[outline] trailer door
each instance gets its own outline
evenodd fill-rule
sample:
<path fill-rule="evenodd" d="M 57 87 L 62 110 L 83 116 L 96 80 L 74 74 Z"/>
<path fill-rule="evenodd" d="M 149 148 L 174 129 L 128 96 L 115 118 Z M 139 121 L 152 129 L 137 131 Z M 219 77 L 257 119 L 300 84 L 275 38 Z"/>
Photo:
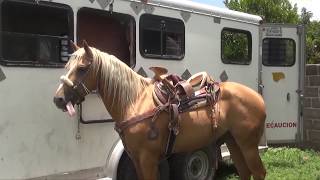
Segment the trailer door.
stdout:
<path fill-rule="evenodd" d="M 300 26 L 284 25 L 266 24 L 261 27 L 261 46 L 260 50 L 261 54 L 261 80 L 260 89 L 265 101 L 267 110 L 266 131 L 267 139 L 269 143 L 284 143 L 295 142 L 301 138 L 301 131 L 299 130 L 301 119 L 301 114 L 300 97 L 302 97 L 303 74 L 305 58 L 304 57 L 304 28 Z"/>

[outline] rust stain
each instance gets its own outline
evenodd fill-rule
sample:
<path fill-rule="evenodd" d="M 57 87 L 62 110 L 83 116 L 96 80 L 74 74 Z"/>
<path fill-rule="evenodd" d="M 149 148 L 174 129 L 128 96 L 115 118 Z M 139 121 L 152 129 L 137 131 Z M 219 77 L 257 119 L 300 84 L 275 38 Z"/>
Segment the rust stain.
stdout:
<path fill-rule="evenodd" d="M 272 73 L 273 79 L 275 82 L 279 82 L 281 79 L 285 79 L 285 74 L 282 72 L 274 72 Z"/>

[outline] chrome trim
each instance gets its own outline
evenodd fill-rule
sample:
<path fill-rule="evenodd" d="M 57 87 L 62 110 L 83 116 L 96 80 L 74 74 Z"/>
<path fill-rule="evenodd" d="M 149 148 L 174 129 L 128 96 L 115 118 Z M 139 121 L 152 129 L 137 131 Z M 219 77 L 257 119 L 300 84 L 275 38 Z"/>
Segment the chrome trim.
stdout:
<path fill-rule="evenodd" d="M 235 21 L 244 23 L 249 24 L 260 25 L 262 20 L 262 18 L 258 16 L 231 10 L 216 7 L 203 4 L 197 3 L 191 1 L 171 0 L 149 0 L 148 5 L 152 5 L 152 6 L 181 11 L 188 12 L 193 14 L 197 14 L 211 17 L 215 17 L 227 20 Z M 142 3 L 141 2 L 140 0 L 127 0 L 126 1 Z"/>

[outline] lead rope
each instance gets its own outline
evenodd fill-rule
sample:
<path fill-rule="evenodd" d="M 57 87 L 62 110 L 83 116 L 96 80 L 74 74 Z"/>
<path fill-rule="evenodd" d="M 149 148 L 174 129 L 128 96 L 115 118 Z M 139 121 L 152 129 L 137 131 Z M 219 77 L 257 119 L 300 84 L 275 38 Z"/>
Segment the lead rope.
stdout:
<path fill-rule="evenodd" d="M 82 117 L 80 117 L 82 113 L 82 111 L 81 104 L 79 104 L 78 106 L 77 104 L 78 115 L 77 128 L 76 137 L 75 135 L 76 140 L 80 140 L 81 139 L 80 128 L 80 118 Z"/>

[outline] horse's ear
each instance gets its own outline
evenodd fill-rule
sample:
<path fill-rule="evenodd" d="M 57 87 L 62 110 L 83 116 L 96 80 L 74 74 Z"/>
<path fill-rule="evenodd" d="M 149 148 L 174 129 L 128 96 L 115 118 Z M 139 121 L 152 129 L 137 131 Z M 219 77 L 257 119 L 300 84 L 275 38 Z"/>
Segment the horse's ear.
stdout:
<path fill-rule="evenodd" d="M 73 50 L 74 51 L 76 51 L 81 48 L 79 47 L 71 40 L 70 41 L 70 45 Z"/>
<path fill-rule="evenodd" d="M 83 40 L 83 47 L 85 51 L 87 58 L 87 59 L 90 63 L 93 59 L 93 55 L 92 51 L 86 41 L 87 40 Z"/>

